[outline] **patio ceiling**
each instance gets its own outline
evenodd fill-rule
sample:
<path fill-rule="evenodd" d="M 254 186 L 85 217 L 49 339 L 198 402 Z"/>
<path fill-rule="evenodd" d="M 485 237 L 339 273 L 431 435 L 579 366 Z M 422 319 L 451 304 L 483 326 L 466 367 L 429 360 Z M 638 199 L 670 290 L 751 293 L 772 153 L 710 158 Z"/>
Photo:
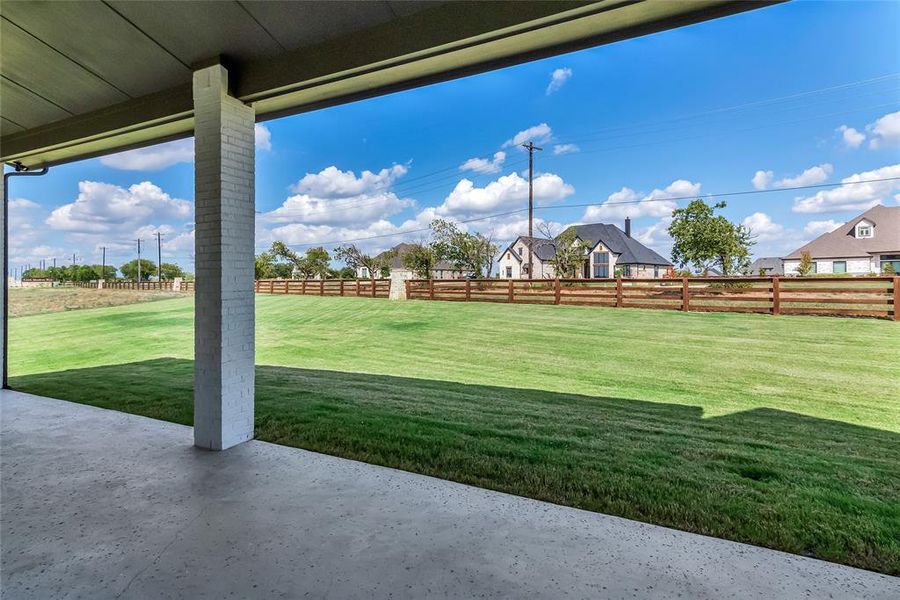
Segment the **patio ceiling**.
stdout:
<path fill-rule="evenodd" d="M 0 161 L 18 161 L 31 168 L 60 163 L 189 136 L 193 132 L 192 71 L 220 61 L 228 67 L 235 97 L 253 106 L 259 121 L 396 91 L 663 30 L 774 3 L 725 0 L 629 0 L 524 2 L 348 1 L 263 2 L 247 1 L 119 1 L 46 2 L 3 0 L 0 23 Z"/>

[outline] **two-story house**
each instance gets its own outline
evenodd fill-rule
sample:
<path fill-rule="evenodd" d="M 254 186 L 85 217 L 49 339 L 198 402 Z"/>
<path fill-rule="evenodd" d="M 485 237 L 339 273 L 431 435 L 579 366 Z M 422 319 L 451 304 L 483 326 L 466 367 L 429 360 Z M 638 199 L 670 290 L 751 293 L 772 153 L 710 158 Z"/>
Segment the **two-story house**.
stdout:
<path fill-rule="evenodd" d="M 584 278 L 609 278 L 619 276 L 629 278 L 663 277 L 672 267 L 672 263 L 632 237 L 630 219 L 626 218 L 624 230 L 612 224 L 597 223 L 572 226 L 576 236 L 590 248 L 578 275 Z M 552 278 L 556 276 L 551 261 L 556 251 L 554 240 L 520 236 L 504 250 L 499 259 L 500 277 L 509 278 L 527 278 L 529 248 L 533 249 L 534 278 Z"/>

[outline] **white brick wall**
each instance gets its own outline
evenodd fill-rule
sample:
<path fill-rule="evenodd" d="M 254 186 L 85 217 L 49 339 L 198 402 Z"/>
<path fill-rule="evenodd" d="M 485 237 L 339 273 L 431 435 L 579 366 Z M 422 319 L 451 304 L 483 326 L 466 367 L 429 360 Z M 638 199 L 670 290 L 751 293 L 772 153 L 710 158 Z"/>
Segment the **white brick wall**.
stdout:
<path fill-rule="evenodd" d="M 4 245 L 7 234 L 7 225 L 5 220 L 6 206 L 0 209 L 0 249 Z M 4 329 L 6 325 L 5 318 L 0 318 L 0 341 L 4 333 Z M 3 354 L 4 350 L 0 342 L 0 364 L 5 368 L 6 363 Z M 0 310 L 3 310 L 2 315 L 6 315 L 6 307 L 3 300 L 2 295 L 0 295 Z M 5 183 L 5 178 L 0 175 L 0 194 L 2 194 Z M 9 277 L 8 272 L 2 275 L 6 278 L 5 282 L 8 286 Z M 0 173 L 2 173 L 2 168 L 0 168 Z"/>
<path fill-rule="evenodd" d="M 252 438 L 254 429 L 254 367 L 255 357 L 254 296 L 254 233 L 255 211 L 254 184 L 254 110 L 227 94 L 227 72 L 221 65 L 195 71 L 193 84 L 195 132 L 195 254 L 196 268 L 194 437 L 196 446 L 212 449 L 224 449 Z"/>

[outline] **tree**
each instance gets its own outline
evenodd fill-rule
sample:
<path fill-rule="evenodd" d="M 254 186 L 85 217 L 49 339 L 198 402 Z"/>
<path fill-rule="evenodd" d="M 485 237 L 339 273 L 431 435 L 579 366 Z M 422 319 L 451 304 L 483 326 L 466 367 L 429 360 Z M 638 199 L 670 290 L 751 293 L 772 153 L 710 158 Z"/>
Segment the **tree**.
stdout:
<path fill-rule="evenodd" d="M 184 276 L 184 272 L 179 265 L 172 263 L 162 263 L 160 266 L 160 271 L 162 279 L 167 281 Z"/>
<path fill-rule="evenodd" d="M 807 276 L 813 273 L 815 265 L 812 260 L 811 255 L 808 251 L 804 251 L 801 256 L 797 269 L 797 274 L 800 276 Z"/>
<path fill-rule="evenodd" d="M 449 221 L 439 219 L 432 222 L 431 227 L 434 233 L 435 239 L 434 245 L 438 253 L 452 264 L 459 271 L 471 273 L 477 278 L 490 277 L 495 257 L 499 249 L 491 237 L 480 233 L 470 233 L 459 230 L 456 224 Z"/>
<path fill-rule="evenodd" d="M 896 273 L 895 269 L 892 262 L 885 262 L 882 266 L 882 273 L 885 275 L 895 275 Z"/>
<path fill-rule="evenodd" d="M 542 223 L 538 227 L 539 232 L 548 240 L 535 242 L 535 249 L 541 245 L 548 245 L 554 248 L 554 255 L 546 261 L 552 266 L 557 277 L 578 277 L 579 271 L 590 251 L 591 246 L 578 238 L 574 227 L 570 227 L 557 235 L 553 235 L 553 227 L 546 223 Z"/>
<path fill-rule="evenodd" d="M 151 276 L 156 274 L 156 264 L 148 259 L 140 259 L 140 276 L 142 281 L 146 281 L 150 279 Z M 124 278 L 137 281 L 137 270 L 138 260 L 135 259 L 120 266 L 119 270 L 122 272 Z"/>
<path fill-rule="evenodd" d="M 682 267 L 690 263 L 697 271 L 704 271 L 714 267 L 718 268 L 725 277 L 748 268 L 750 261 L 750 248 L 753 244 L 750 231 L 743 226 L 733 224 L 721 215 L 715 215 L 713 211 L 726 207 L 726 202 L 720 202 L 712 206 L 708 205 L 700 198 L 691 202 L 687 207 L 674 210 L 668 232 L 675 242 L 672 251 L 672 261 Z"/>
<path fill-rule="evenodd" d="M 280 258 L 285 260 L 293 266 L 293 272 L 305 279 L 313 278 L 317 276 L 323 278 L 327 277 L 331 259 L 329 253 L 322 247 L 309 248 L 303 257 L 292 251 L 284 242 L 278 241 L 274 241 L 270 253 L 274 259 Z"/>
<path fill-rule="evenodd" d="M 417 277 L 424 278 L 431 278 L 434 271 L 439 261 L 444 260 L 441 252 L 444 247 L 431 243 L 427 244 L 423 242 L 418 242 L 408 246 L 400 257 L 403 266 L 413 272 Z"/>
<path fill-rule="evenodd" d="M 355 270 L 361 268 L 367 269 L 370 278 L 374 279 L 379 275 L 383 275 L 385 270 L 389 270 L 390 262 L 395 255 L 394 251 L 389 250 L 381 253 L 376 256 L 372 256 L 364 253 L 354 245 L 339 246 L 335 250 L 335 255 L 338 260 L 342 260 L 349 267 Z"/>

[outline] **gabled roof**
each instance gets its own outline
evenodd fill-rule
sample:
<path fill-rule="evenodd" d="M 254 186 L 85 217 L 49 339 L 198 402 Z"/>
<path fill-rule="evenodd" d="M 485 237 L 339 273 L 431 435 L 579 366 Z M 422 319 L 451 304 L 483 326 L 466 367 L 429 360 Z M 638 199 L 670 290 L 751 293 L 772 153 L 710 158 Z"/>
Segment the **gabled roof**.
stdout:
<path fill-rule="evenodd" d="M 781 257 L 759 257 L 749 266 L 749 271 L 750 275 L 758 273 L 762 268 L 770 272 L 770 273 L 778 275 L 783 274 L 783 265 Z"/>
<path fill-rule="evenodd" d="M 542 261 L 546 261 L 552 258 L 555 254 L 555 247 L 552 240 L 545 238 L 523 236 L 519 236 L 505 249 L 500 253 L 500 257 L 508 251 L 520 262 L 523 260 L 523 256 L 517 251 L 516 247 L 521 239 L 528 246 L 529 239 L 532 240 L 534 253 L 535 257 Z"/>
<path fill-rule="evenodd" d="M 633 264 L 670 266 L 671 262 L 633 238 L 628 236 L 617 226 L 610 224 L 597 223 L 593 224 L 577 225 L 573 226 L 578 237 L 593 247 L 601 242 L 613 252 L 619 255 L 616 261 L 617 264 Z"/>
<path fill-rule="evenodd" d="M 819 237 L 784 257 L 786 259 L 799 259 L 804 252 L 809 252 L 812 258 L 866 257 L 873 253 L 888 252 L 900 252 L 900 207 L 886 207 L 882 205 L 877 205 L 845 223 L 834 230 Z M 862 219 L 874 224 L 874 236 L 870 238 L 855 238 L 855 227 Z"/>

